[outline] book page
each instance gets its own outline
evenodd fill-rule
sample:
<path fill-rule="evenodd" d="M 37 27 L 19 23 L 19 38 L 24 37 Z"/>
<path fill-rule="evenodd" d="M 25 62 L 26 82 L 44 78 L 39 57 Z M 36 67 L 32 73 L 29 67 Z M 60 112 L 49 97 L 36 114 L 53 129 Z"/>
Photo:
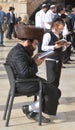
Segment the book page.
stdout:
<path fill-rule="evenodd" d="M 45 52 L 42 52 L 38 57 L 39 59 L 48 57 L 49 56 L 55 53 L 54 52 L 53 50 L 49 50 Z"/>
<path fill-rule="evenodd" d="M 63 39 L 59 40 L 54 43 L 59 44 L 62 46 L 65 45 L 70 45 L 71 43 L 72 42 L 68 42 L 66 39 Z"/>

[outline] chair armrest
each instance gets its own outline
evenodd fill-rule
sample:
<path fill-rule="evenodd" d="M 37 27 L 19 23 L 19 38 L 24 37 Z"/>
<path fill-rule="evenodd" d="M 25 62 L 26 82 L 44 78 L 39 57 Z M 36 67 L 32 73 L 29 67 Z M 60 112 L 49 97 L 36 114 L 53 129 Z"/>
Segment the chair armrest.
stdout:
<path fill-rule="evenodd" d="M 37 78 L 32 78 L 30 79 L 16 79 L 15 83 L 16 81 L 16 83 L 29 82 L 40 82 L 41 80 Z"/>

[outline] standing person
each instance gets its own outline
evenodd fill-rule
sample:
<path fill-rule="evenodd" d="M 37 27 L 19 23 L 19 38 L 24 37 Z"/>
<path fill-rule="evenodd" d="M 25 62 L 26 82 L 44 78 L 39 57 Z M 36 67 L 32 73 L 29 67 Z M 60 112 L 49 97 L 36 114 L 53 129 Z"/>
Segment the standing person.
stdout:
<path fill-rule="evenodd" d="M 9 9 L 9 13 L 7 13 L 7 25 L 8 29 L 7 27 L 7 33 L 6 37 L 9 39 L 12 39 L 12 34 L 14 29 L 15 21 L 16 23 L 14 11 L 16 9 L 14 7 L 10 7 Z"/>
<path fill-rule="evenodd" d="M 72 11 L 70 15 L 71 19 L 72 17 L 73 25 L 73 33 L 72 46 L 74 51 L 75 49 L 75 6 L 74 8 L 73 6 Z"/>
<path fill-rule="evenodd" d="M 50 84 L 52 86 L 58 88 L 59 84 L 60 74 L 61 74 L 62 60 L 62 48 L 65 48 L 61 46 L 63 45 L 57 44 L 56 45 L 56 41 L 57 41 L 62 38 L 61 34 L 64 28 L 64 21 L 61 19 L 57 19 L 57 20 L 53 22 L 51 29 L 51 31 L 47 33 L 44 34 L 42 45 L 42 49 L 43 51 L 47 51 L 47 50 L 51 49 L 55 51 L 54 55 L 50 56 L 46 59 L 46 66 L 47 76 L 47 80 Z"/>
<path fill-rule="evenodd" d="M 62 14 L 61 17 L 65 24 L 64 28 L 62 33 L 64 38 L 69 42 L 71 43 L 71 39 L 72 32 L 71 31 L 70 26 L 72 26 L 72 24 L 69 17 L 65 14 Z M 69 64 L 71 63 L 68 61 L 72 60 L 70 59 L 71 53 L 71 44 L 70 45 L 64 52 L 63 55 L 63 63 L 66 64 L 66 63 Z M 72 28 L 73 27 L 71 27 L 71 28 Z"/>
<path fill-rule="evenodd" d="M 42 107 L 43 109 L 41 110 L 47 114 L 52 115 L 56 115 L 57 108 L 58 104 L 58 100 L 61 94 L 60 90 L 56 88 L 55 89 L 48 84 L 46 80 L 35 75 L 38 71 L 38 65 L 39 65 L 45 60 L 43 59 L 38 60 L 38 54 L 36 54 L 33 58 L 33 53 L 36 48 L 38 44 L 38 40 L 40 41 L 42 38 L 42 29 L 37 30 L 37 28 L 35 28 L 33 39 L 27 37 L 27 36 L 26 32 L 25 35 L 23 34 L 24 37 L 22 37 L 22 31 L 23 30 L 24 33 L 23 27 L 22 30 L 21 30 L 21 26 L 20 29 L 21 35 L 20 39 L 23 41 L 20 43 L 19 43 L 14 47 L 10 51 L 8 55 L 6 60 L 6 64 L 9 64 L 12 68 L 14 72 L 15 78 L 18 79 L 22 79 L 37 78 L 42 80 L 43 84 L 43 96 L 42 98 L 43 102 Z M 25 83 L 18 83 L 16 87 L 16 91 L 21 93 L 23 94 L 32 95 L 39 91 L 39 84 L 36 82 L 27 82 Z M 29 105 L 24 105 L 22 109 L 23 109 L 24 115 L 25 113 L 27 117 L 34 120 L 38 121 L 39 113 L 39 100 Z M 45 123 L 49 123 L 50 121 L 49 119 L 42 116 L 42 122 Z M 28 27 L 29 36 L 31 33 L 29 32 L 33 32 L 33 27 Z M 37 32 L 39 33 L 37 36 Z M 19 24 L 18 28 L 20 26 Z M 25 27 L 24 28 L 26 31 Z M 17 32 L 18 34 L 18 29 Z M 26 34 L 26 38 L 25 36 Z M 40 37 L 41 35 L 41 39 Z"/>
<path fill-rule="evenodd" d="M 2 12 L 2 6 L 0 4 L 0 47 L 5 45 L 3 45 L 4 32 L 2 29 L 2 26 L 6 19 L 6 14 L 3 10 Z"/>
<path fill-rule="evenodd" d="M 51 5 L 50 8 L 46 13 L 44 21 L 45 29 L 47 31 L 51 29 L 51 25 L 53 21 L 54 17 L 56 13 L 56 6 L 55 5 Z"/>
<path fill-rule="evenodd" d="M 36 12 L 35 17 L 35 26 L 38 27 L 45 29 L 44 28 L 44 24 L 45 14 L 48 9 L 48 5 L 44 4 L 42 4 L 41 9 L 40 11 Z M 38 52 L 41 52 L 41 43 L 39 43 L 38 46 Z"/>
<path fill-rule="evenodd" d="M 65 7 L 62 5 L 58 5 L 57 8 L 56 13 L 53 20 L 54 22 L 57 18 L 61 18 L 61 15 L 65 13 Z"/>

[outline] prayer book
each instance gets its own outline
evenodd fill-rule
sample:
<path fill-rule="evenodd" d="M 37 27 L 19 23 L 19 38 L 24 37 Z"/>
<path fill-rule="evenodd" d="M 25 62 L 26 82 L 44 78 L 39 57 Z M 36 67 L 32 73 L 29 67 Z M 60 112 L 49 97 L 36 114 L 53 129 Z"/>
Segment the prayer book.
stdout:
<path fill-rule="evenodd" d="M 62 46 L 65 45 L 70 45 L 71 43 L 72 42 L 68 42 L 66 39 L 63 39 L 59 40 L 54 43 L 59 44 Z"/>
<path fill-rule="evenodd" d="M 38 57 L 40 59 L 45 58 L 55 53 L 54 52 L 52 49 L 49 49 L 49 50 L 41 53 Z"/>

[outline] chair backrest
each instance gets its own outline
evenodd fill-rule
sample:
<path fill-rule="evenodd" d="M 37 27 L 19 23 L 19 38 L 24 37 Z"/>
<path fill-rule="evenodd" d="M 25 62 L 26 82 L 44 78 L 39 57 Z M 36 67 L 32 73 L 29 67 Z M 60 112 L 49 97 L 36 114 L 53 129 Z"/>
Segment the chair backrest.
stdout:
<path fill-rule="evenodd" d="M 9 65 L 5 63 L 4 66 L 6 70 L 7 74 L 9 80 L 10 86 L 14 91 L 15 88 L 15 79 L 13 71 L 10 65 Z"/>

